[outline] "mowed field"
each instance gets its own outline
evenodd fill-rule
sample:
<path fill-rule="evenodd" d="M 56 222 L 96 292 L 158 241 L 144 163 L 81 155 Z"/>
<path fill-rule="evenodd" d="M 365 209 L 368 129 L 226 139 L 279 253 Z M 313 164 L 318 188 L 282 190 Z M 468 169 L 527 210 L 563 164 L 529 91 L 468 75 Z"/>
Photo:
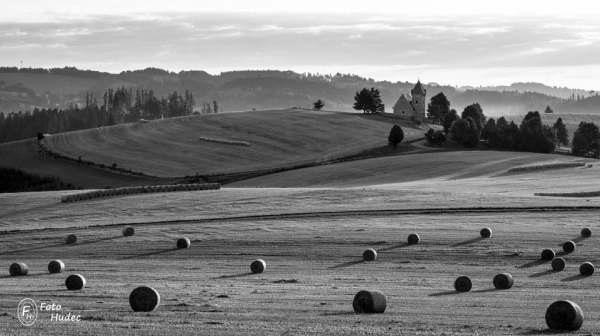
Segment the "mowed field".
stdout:
<path fill-rule="evenodd" d="M 119 166 L 161 177 L 172 177 L 198 174 L 210 174 L 249 171 L 321 161 L 358 153 L 363 150 L 386 145 L 389 132 L 394 123 L 403 123 L 406 140 L 422 137 L 425 129 L 417 129 L 402 120 L 374 115 L 352 113 L 313 111 L 292 109 L 271 111 L 255 111 L 194 116 L 158 120 L 147 123 L 134 123 L 47 136 L 46 141 L 49 148 L 63 154 L 110 165 L 116 162 Z M 200 141 L 199 137 L 222 140 L 248 142 L 251 146 L 241 146 L 211 142 Z"/>
<path fill-rule="evenodd" d="M 441 164 L 437 177 L 350 188 L 224 188 L 220 190 L 147 194 L 98 199 L 72 203 L 60 203 L 60 196 L 74 192 L 53 192 L 0 195 L 1 256 L 5 263 L 4 294 L 0 301 L 0 325 L 8 334 L 29 335 L 49 334 L 166 335 L 187 333 L 217 335 L 403 334 L 410 335 L 546 335 L 545 310 L 555 300 L 570 299 L 581 305 L 585 315 L 582 334 L 600 333 L 600 294 L 596 289 L 600 281 L 597 274 L 587 277 L 578 276 L 578 266 L 586 260 L 599 265 L 599 198 L 534 197 L 532 193 L 550 190 L 572 191 L 593 190 L 599 167 L 560 169 L 508 174 L 504 168 L 487 171 L 480 163 L 444 174 Z M 51 322 L 51 312 L 40 312 L 36 323 L 30 327 L 22 327 L 16 316 L 16 306 L 25 296 L 39 302 L 61 304 L 61 313 L 81 315 L 81 322 Z M 353 313 L 352 298 L 362 289 L 380 290 L 388 297 L 385 314 L 363 315 Z M 161 306 L 152 313 L 132 313 L 128 303 L 129 293 L 139 285 L 149 285 L 161 293 Z M 552 272 L 549 263 L 538 260 L 544 247 L 560 252 L 563 241 L 577 241 L 575 253 L 561 254 L 568 263 L 563 272 Z M 512 274 L 516 283 L 510 290 L 496 290 L 491 283 L 494 275 L 505 272 Z M 66 291 L 64 279 L 74 273 L 83 275 L 89 284 L 81 291 Z M 473 291 L 459 294 L 452 289 L 457 276 L 466 274 L 473 280 Z M 22 277 L 8 277 L 8 265 L 18 261 L 29 265 L 30 275 Z M 66 273 L 47 275 L 47 262 L 59 258 L 66 263 Z M 267 270 L 261 274 L 251 274 L 249 264 L 258 257 L 267 261 Z M 362 262 L 362 252 L 369 247 L 379 251 L 375 262 Z M 175 249 L 175 240 L 185 236 L 191 239 L 190 249 Z M 515 166 L 548 162 L 534 156 L 529 160 L 514 158 Z M 78 244 L 65 246 L 62 238 L 68 233 L 78 234 Z M 122 237 L 121 230 L 126 223 L 135 226 L 135 236 Z M 422 241 L 417 245 L 405 244 L 409 233 L 418 233 Z M 490 226 L 494 235 L 488 239 L 479 239 L 479 229 Z M 582 227 L 592 227 L 593 236 L 584 240 L 579 236 Z M 372 165 L 373 174 L 377 174 L 377 165 Z"/>

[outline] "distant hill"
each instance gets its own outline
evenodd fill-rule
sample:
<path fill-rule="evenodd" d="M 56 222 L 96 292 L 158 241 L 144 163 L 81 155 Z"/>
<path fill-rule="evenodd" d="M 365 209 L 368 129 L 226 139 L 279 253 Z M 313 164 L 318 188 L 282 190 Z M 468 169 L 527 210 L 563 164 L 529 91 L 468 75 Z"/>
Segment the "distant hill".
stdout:
<path fill-rule="evenodd" d="M 266 70 L 230 71 L 214 75 L 200 70 L 182 71 L 177 73 L 155 68 L 127 71 L 115 74 L 71 68 L 57 69 L 23 69 L 0 67 L 0 112 L 32 111 L 35 106 L 41 107 L 62 108 L 83 103 L 86 92 L 93 92 L 95 97 L 100 97 L 110 88 L 124 87 L 133 89 L 151 89 L 157 97 L 165 97 L 175 91 L 182 92 L 189 90 L 195 97 L 197 109 L 205 102 L 217 101 L 222 112 L 250 110 L 277 109 L 295 107 L 311 108 L 314 101 L 323 99 L 326 109 L 351 112 L 355 112 L 352 108 L 354 94 L 365 87 L 374 87 L 379 89 L 387 111 L 391 109 L 401 93 L 409 93 L 416 83 L 410 82 L 399 82 L 377 81 L 350 74 L 323 75 L 306 73 L 301 74 L 290 71 Z M 464 107 L 476 102 L 480 103 L 486 115 L 518 114 L 536 110 L 541 112 L 549 105 L 556 113 L 600 113 L 600 99 L 596 93 L 577 89 L 551 87 L 538 83 L 518 83 L 508 86 L 484 87 L 464 87 L 440 86 L 430 81 L 430 85 L 426 85 L 428 99 L 441 91 L 450 99 L 452 106 L 460 113 Z"/>

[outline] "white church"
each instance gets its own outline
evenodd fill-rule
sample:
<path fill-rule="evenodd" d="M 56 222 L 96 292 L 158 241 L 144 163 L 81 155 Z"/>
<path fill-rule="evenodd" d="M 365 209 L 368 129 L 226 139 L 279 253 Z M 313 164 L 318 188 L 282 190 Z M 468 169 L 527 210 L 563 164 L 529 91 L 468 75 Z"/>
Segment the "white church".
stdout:
<path fill-rule="evenodd" d="M 417 117 L 424 120 L 427 116 L 426 107 L 426 90 L 423 86 L 419 80 L 409 94 L 402 93 L 401 95 L 393 107 L 393 114 L 400 116 L 406 117 L 410 118 L 412 116 Z"/>

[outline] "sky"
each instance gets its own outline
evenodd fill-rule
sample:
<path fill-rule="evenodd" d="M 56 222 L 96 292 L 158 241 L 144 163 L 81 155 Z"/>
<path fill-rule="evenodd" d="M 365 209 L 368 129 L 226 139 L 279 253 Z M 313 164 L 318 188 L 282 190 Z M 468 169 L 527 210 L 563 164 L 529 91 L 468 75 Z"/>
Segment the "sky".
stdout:
<path fill-rule="evenodd" d="M 182 70 L 203 70 L 215 75 L 223 71 L 255 69 L 273 69 L 326 74 L 349 73 L 377 80 L 435 82 L 443 85 L 466 86 L 508 85 L 515 82 L 540 82 L 548 85 L 593 90 L 600 90 L 600 10 L 600 5 L 591 0 L 550 1 L 516 0 L 489 1 L 455 0 L 389 0 L 350 1 L 306 0 L 299 1 L 241 0 L 230 1 L 166 0 L 106 0 L 94 2 L 77 0 L 0 0 L 0 66 L 17 66 L 45 68 L 70 66 L 113 73 L 152 67 L 178 72 Z"/>

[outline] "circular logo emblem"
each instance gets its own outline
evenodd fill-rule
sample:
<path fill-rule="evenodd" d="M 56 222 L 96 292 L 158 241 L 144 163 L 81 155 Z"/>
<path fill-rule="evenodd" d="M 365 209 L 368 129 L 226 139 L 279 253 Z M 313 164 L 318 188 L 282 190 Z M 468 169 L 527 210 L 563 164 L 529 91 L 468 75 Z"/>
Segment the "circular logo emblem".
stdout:
<path fill-rule="evenodd" d="M 38 310 L 36 303 L 31 299 L 25 297 L 19 304 L 17 311 L 18 318 L 21 323 L 26 326 L 30 326 L 34 324 L 37 318 Z"/>

